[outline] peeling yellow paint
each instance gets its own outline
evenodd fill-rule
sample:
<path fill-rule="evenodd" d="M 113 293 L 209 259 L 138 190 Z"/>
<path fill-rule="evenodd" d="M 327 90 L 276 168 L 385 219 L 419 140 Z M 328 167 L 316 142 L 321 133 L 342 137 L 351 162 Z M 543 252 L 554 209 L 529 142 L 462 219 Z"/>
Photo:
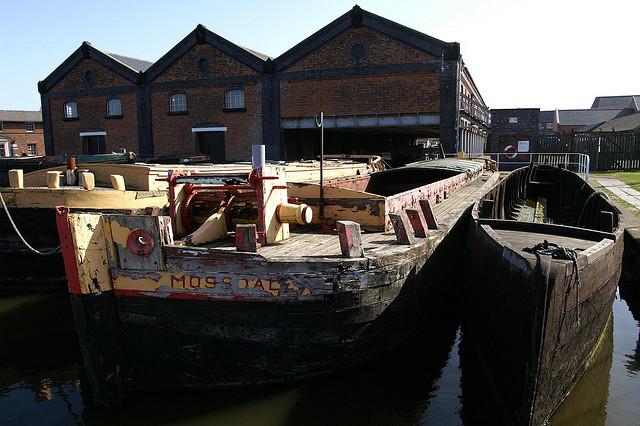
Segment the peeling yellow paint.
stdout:
<path fill-rule="evenodd" d="M 117 221 L 113 220 L 111 222 L 111 229 L 112 241 L 116 244 L 126 248 L 129 235 L 133 230 L 121 225 Z"/>
<path fill-rule="evenodd" d="M 155 291 L 160 287 L 161 283 L 160 281 L 149 278 L 135 278 L 119 276 L 114 277 L 114 288 L 121 290 L 130 290 L 151 291 Z"/>

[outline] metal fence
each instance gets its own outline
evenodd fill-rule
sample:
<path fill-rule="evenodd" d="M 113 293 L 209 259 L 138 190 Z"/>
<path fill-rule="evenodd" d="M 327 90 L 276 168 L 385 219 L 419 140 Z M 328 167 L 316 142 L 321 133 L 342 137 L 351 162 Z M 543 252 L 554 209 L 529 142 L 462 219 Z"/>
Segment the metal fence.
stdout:
<path fill-rule="evenodd" d="M 569 170 L 579 175 L 586 181 L 588 181 L 590 169 L 590 158 L 587 154 L 571 152 L 534 152 L 511 154 L 503 152 L 497 153 L 484 153 L 483 155 L 489 157 L 496 162 L 499 171 L 511 171 L 524 166 L 532 164 L 537 165 L 551 165 Z"/>
<path fill-rule="evenodd" d="M 551 152 L 581 153 L 586 154 L 591 158 L 590 171 L 625 170 L 640 170 L 640 132 L 632 133 L 600 132 L 592 132 L 590 133 L 578 133 L 554 135 L 540 135 L 532 145 L 532 150 L 538 153 Z"/>

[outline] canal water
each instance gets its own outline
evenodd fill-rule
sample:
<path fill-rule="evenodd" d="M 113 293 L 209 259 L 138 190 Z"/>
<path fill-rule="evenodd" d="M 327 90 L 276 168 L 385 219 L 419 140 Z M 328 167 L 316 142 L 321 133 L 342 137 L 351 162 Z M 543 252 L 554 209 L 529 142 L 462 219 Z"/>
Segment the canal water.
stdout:
<path fill-rule="evenodd" d="M 393 352 L 359 367 L 321 378 L 283 386 L 244 390 L 155 392 L 138 394 L 116 410 L 102 410 L 89 407 L 83 403 L 78 375 L 78 350 L 69 303 L 66 294 L 4 295 L 0 299 L 0 425 L 63 425 L 67 424 L 114 425 L 176 424 L 181 425 L 398 425 L 431 424 L 446 425 L 497 424 L 497 414 L 486 397 L 488 392 L 468 350 L 456 313 L 442 321 L 438 336 L 431 333 L 418 336 Z M 551 421 L 555 425 L 605 425 L 640 424 L 640 306 L 632 297 L 622 298 L 618 294 L 613 307 L 613 322 L 594 366 L 585 375 Z"/>

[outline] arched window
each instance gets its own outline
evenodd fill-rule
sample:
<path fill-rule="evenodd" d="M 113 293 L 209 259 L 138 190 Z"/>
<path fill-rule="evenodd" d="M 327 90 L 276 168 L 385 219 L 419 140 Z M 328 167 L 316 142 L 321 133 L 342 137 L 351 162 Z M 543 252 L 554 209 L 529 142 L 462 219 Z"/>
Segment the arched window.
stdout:
<path fill-rule="evenodd" d="M 78 118 L 78 114 L 77 103 L 72 101 L 70 102 L 66 102 L 64 105 L 64 117 L 68 119 L 73 118 Z"/>
<path fill-rule="evenodd" d="M 187 97 L 185 93 L 174 93 L 169 96 L 169 112 L 187 112 Z"/>
<path fill-rule="evenodd" d="M 121 100 L 118 98 L 112 98 L 108 100 L 107 99 L 106 112 L 107 116 L 110 117 L 115 117 L 120 116 L 122 115 Z"/>
<path fill-rule="evenodd" d="M 232 89 L 225 92 L 225 96 L 224 107 L 225 110 L 236 110 L 245 108 L 245 94 L 243 89 Z"/>
<path fill-rule="evenodd" d="M 83 75 L 84 80 L 87 87 L 91 87 L 93 83 L 94 75 L 94 74 L 92 70 L 86 70 Z"/>
<path fill-rule="evenodd" d="M 208 59 L 204 58 L 200 58 L 198 62 L 198 67 L 200 71 L 201 76 L 204 77 L 208 76 L 209 68 L 209 63 Z"/>

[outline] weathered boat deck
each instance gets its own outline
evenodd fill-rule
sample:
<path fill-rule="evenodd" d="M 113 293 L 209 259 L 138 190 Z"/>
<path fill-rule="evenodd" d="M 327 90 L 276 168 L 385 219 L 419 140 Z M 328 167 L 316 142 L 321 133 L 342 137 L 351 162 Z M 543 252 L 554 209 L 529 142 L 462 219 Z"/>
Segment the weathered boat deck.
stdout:
<path fill-rule="evenodd" d="M 289 258 L 291 261 L 297 258 L 301 261 L 308 261 L 321 258 L 342 257 L 338 236 L 334 233 L 322 234 L 316 229 L 306 230 L 302 227 L 298 227 L 291 232 L 291 237 L 284 242 L 258 248 L 257 254 L 267 259 Z M 428 238 L 418 240 L 418 245 L 431 240 L 443 238 L 464 212 L 469 207 L 485 193 L 498 180 L 498 173 L 490 171 L 484 171 L 482 175 L 469 184 L 453 192 L 448 198 L 432 207 L 438 223 L 438 230 L 430 230 Z M 364 232 L 361 237 L 366 258 L 392 254 L 396 251 L 406 250 L 406 246 L 396 244 L 396 237 L 394 232 Z M 236 251 L 234 240 L 229 239 L 201 246 L 215 250 Z"/>

